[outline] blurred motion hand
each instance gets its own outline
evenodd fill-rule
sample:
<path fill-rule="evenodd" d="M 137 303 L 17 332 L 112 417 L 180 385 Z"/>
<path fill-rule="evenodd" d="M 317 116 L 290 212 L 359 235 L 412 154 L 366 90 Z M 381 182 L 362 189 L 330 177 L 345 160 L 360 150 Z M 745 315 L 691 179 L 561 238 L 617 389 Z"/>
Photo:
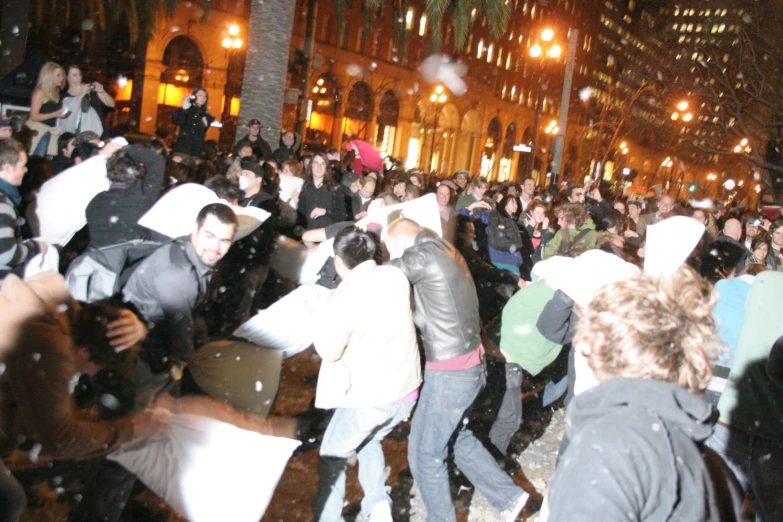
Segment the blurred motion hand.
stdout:
<path fill-rule="evenodd" d="M 139 343 L 146 337 L 148 330 L 144 322 L 139 319 L 134 313 L 126 309 L 121 309 L 119 318 L 107 324 L 106 329 L 106 335 L 116 352 L 120 352 L 128 349 Z"/>

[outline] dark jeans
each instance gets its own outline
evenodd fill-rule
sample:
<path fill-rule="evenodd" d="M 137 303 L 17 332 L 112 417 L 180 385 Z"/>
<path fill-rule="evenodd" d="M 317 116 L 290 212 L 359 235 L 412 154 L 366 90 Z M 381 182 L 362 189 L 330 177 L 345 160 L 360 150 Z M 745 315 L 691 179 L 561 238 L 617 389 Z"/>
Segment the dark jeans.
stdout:
<path fill-rule="evenodd" d="M 0 462 L 0 522 L 16 522 L 26 505 L 27 499 L 22 487 L 9 470 L 5 466 L 1 459 Z"/>
<path fill-rule="evenodd" d="M 505 392 L 495 421 L 489 433 L 490 442 L 505 456 L 511 440 L 521 424 L 522 418 L 521 388 L 523 376 L 521 366 L 514 363 L 505 363 Z"/>

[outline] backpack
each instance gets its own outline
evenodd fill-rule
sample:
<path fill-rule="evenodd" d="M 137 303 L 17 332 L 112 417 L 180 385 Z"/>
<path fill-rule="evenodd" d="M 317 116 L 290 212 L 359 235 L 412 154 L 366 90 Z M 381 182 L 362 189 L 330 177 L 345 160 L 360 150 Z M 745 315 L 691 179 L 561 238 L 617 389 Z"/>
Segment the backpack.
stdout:
<path fill-rule="evenodd" d="M 516 223 L 510 218 L 502 216 L 496 211 L 491 211 L 487 228 L 486 229 L 487 238 L 489 246 L 499 251 L 508 252 L 515 252 L 519 251 L 523 244 L 521 235 Z"/>

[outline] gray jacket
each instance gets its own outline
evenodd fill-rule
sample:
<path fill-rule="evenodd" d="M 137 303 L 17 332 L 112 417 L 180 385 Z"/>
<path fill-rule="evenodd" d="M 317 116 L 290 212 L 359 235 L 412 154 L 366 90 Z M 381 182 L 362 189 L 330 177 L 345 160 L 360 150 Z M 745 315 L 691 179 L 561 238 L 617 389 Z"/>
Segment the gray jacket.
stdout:
<path fill-rule="evenodd" d="M 473 278 L 464 259 L 453 245 L 439 238 L 432 237 L 426 233 L 421 233 L 416 239 L 414 246 L 406 250 L 401 258 L 392 260 L 391 264 L 401 269 L 413 286 L 415 304 L 414 321 L 420 332 L 426 360 L 430 362 L 442 361 L 464 355 L 476 349 L 481 344 L 477 294 Z"/>
<path fill-rule="evenodd" d="M 189 238 L 185 236 L 164 245 L 144 260 L 134 272 L 123 289 L 123 300 L 133 305 L 146 322 L 150 332 L 144 344 L 144 354 L 153 369 L 177 360 L 189 362 L 194 353 L 193 312 L 207 300 L 209 283 L 213 274 L 213 269 L 201 262 Z"/>

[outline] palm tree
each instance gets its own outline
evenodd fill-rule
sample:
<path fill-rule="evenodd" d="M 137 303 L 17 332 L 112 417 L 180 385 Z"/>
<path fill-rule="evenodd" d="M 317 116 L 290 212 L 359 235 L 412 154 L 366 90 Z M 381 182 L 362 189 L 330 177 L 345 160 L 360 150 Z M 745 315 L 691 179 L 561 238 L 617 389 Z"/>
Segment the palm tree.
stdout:
<path fill-rule="evenodd" d="M 295 0 L 265 0 L 261 2 L 254 0 L 251 5 L 248 33 L 248 41 L 241 94 L 241 106 L 239 120 L 245 123 L 254 118 L 261 120 L 263 137 L 275 148 L 279 138 L 279 131 L 282 121 L 282 113 L 290 44 L 296 5 Z"/>
<path fill-rule="evenodd" d="M 261 121 L 264 137 L 271 143 L 277 143 L 281 121 L 290 42 L 296 5 L 295 0 L 266 0 L 251 2 L 247 49 L 239 121 L 246 122 L 255 117 Z M 455 40 L 454 44 L 455 50 L 462 50 L 466 44 L 470 27 L 476 19 L 486 21 L 493 39 L 497 40 L 505 32 L 510 16 L 510 8 L 506 0 L 426 0 L 426 11 L 432 27 L 432 52 L 439 50 L 441 42 L 441 25 L 447 14 L 454 29 Z M 383 16 L 384 20 L 394 20 L 397 43 L 404 55 L 407 45 L 407 33 L 404 20 L 409 6 L 409 0 L 362 0 L 361 4 L 365 19 L 365 35 L 369 35 L 373 24 L 387 6 L 391 6 L 392 16 Z M 338 38 L 343 29 L 348 0 L 334 0 L 338 26 Z M 306 56 L 307 65 L 304 74 L 309 75 L 311 57 Z M 315 9 L 319 0 L 310 0 L 309 9 Z M 301 96 L 308 96 L 305 91 Z"/>

